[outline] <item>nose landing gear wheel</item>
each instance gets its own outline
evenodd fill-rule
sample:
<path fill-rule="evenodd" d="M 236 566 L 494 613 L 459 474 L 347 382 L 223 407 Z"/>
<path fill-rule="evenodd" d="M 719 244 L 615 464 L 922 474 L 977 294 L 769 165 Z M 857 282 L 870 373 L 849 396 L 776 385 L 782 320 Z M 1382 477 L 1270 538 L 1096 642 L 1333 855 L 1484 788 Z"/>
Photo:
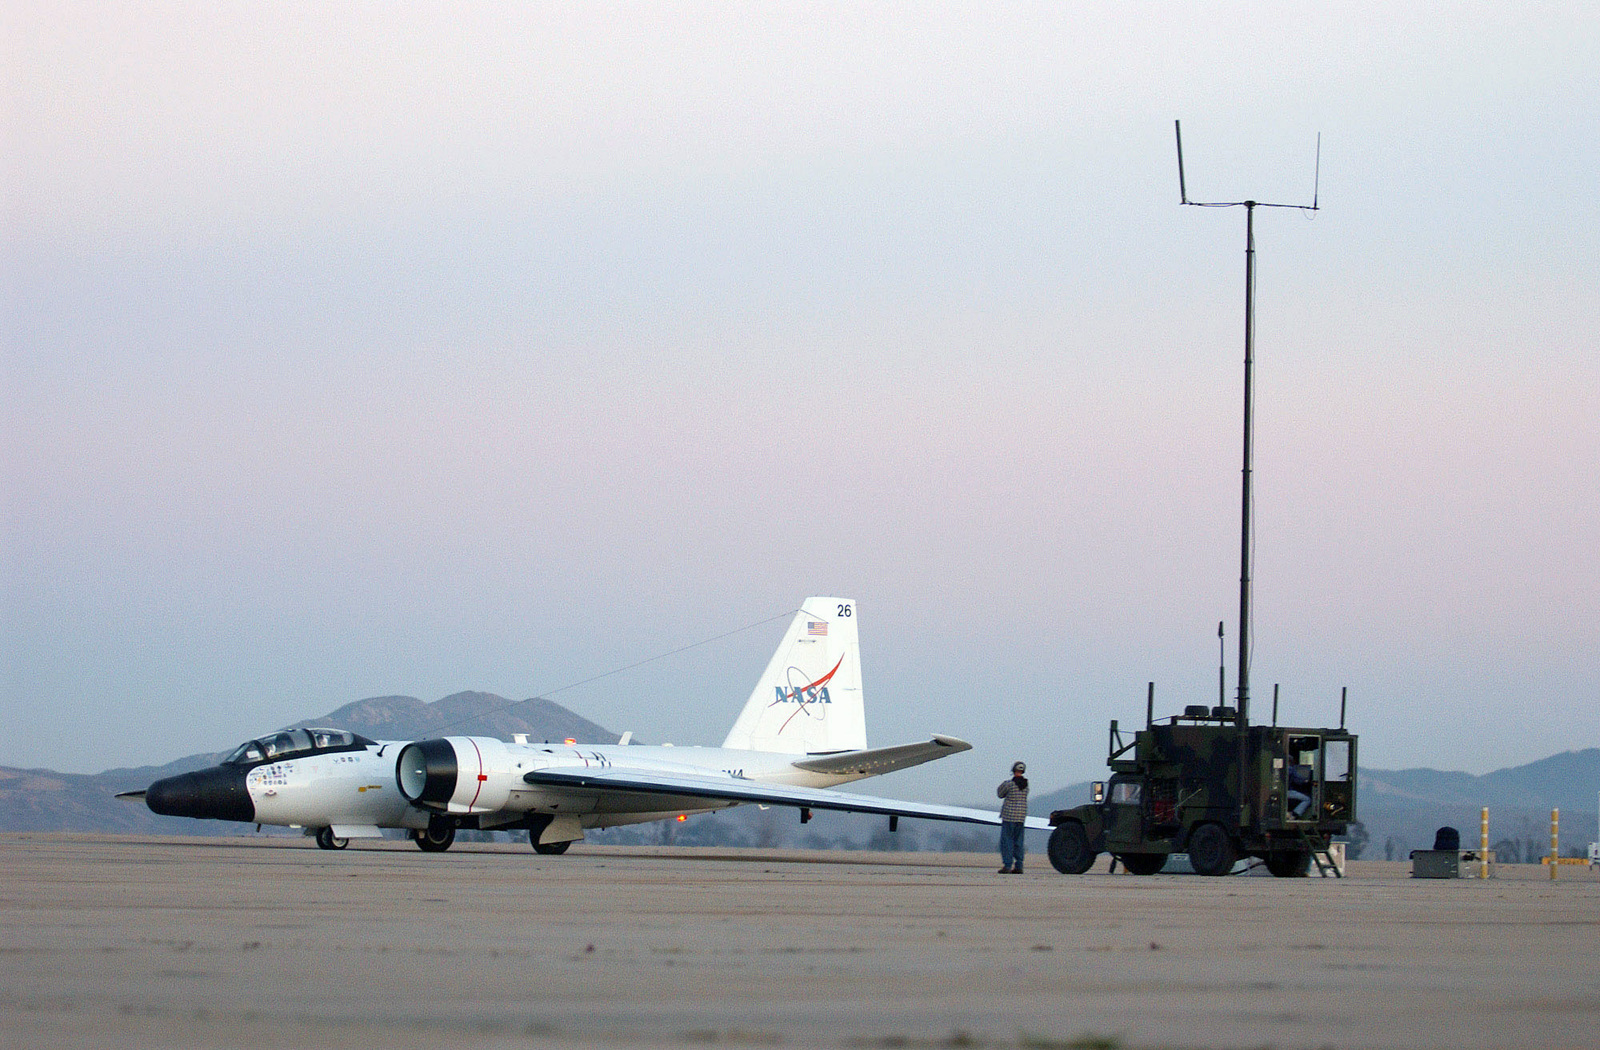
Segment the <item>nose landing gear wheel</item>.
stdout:
<path fill-rule="evenodd" d="M 557 855 L 564 854 L 571 845 L 570 841 L 547 843 L 540 843 L 535 836 L 532 843 L 532 847 L 536 853 L 543 855 Z"/>
<path fill-rule="evenodd" d="M 345 838 L 335 837 L 332 828 L 324 827 L 318 829 L 315 834 L 315 840 L 318 847 L 325 850 L 341 850 L 347 847 L 349 840 Z"/>

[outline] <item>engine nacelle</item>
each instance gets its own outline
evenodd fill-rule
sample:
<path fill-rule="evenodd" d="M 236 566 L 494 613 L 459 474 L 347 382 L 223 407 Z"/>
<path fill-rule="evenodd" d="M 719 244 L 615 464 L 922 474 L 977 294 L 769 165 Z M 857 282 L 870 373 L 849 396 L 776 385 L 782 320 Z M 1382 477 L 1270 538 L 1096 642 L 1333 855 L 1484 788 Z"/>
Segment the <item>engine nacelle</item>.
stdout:
<path fill-rule="evenodd" d="M 410 743 L 400 750 L 396 765 L 396 778 L 400 792 L 412 804 L 441 813 L 470 814 L 495 812 L 505 808 L 511 792 L 523 787 L 520 774 L 503 741 L 486 737 L 448 737 Z"/>

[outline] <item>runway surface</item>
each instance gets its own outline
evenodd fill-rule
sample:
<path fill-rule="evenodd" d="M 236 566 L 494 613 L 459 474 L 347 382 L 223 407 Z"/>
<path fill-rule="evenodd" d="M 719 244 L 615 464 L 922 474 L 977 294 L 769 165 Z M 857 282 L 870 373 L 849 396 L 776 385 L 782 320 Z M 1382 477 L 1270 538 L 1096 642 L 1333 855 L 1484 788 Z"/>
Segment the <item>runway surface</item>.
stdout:
<path fill-rule="evenodd" d="M 328 852 L 282 837 L 164 839 L 0 834 L 0 1047 L 417 1047 L 721 1046 L 920 1047 L 1600 1047 L 1600 876 L 1571 866 L 1553 884 L 1539 868 L 1504 866 L 1494 880 L 1409 880 L 1405 863 L 1355 862 L 1347 880 L 1056 874 L 1036 855 L 1026 876 L 997 876 L 995 858 L 972 854 L 905 854 L 575 846 L 565 857 L 537 856 L 526 846 L 465 844 L 432 856 L 398 841 Z"/>

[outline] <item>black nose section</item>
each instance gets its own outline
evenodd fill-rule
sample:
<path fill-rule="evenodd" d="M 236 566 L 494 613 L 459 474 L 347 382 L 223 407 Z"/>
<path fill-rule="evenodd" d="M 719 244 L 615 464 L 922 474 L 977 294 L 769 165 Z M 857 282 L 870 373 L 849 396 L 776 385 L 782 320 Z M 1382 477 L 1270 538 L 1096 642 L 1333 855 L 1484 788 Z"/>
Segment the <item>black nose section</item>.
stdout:
<path fill-rule="evenodd" d="M 147 788 L 145 799 L 150 810 L 162 815 L 251 822 L 255 819 L 253 803 L 245 786 L 246 770 L 242 767 L 223 765 L 156 781 Z"/>

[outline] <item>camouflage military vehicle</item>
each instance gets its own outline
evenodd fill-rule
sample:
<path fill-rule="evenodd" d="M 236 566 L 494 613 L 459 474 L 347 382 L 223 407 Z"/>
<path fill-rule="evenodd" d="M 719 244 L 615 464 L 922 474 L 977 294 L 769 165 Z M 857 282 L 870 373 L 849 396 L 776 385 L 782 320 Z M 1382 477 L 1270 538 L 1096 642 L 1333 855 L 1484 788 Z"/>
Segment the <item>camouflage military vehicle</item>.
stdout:
<path fill-rule="evenodd" d="M 1344 834 L 1356 817 L 1356 736 L 1342 729 L 1250 725 L 1233 707 L 1189 706 L 1182 715 L 1158 721 L 1147 712 L 1147 726 L 1125 741 L 1116 721 L 1111 721 L 1108 765 L 1113 773 L 1108 783 L 1097 783 L 1091 804 L 1052 812 L 1048 856 L 1055 869 L 1066 874 L 1085 873 L 1103 851 L 1112 854 L 1133 874 L 1146 875 L 1160 871 L 1171 853 L 1186 852 L 1197 874 L 1227 875 L 1242 857 L 1260 857 L 1275 877 L 1304 876 L 1315 858 L 1320 867 L 1332 836 Z"/>

